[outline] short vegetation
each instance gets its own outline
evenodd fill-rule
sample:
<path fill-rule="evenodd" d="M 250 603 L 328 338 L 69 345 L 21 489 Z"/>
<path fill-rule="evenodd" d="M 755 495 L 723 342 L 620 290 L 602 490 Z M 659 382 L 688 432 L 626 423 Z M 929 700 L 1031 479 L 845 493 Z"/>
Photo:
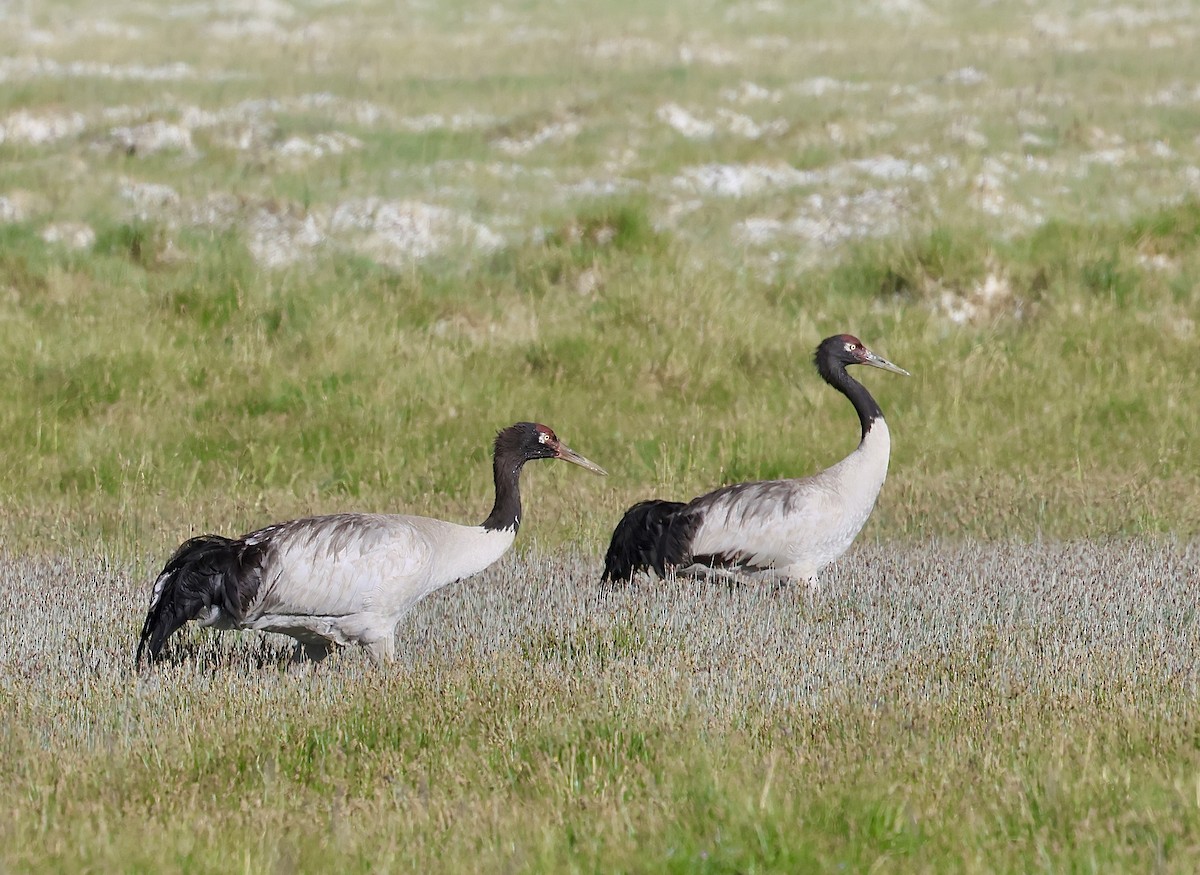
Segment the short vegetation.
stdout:
<path fill-rule="evenodd" d="M 1189 10 L 1152 4 L 784 3 L 308 3 L 23 4 L 0 14 L 0 443 L 0 625 L 0 870 L 821 871 L 1194 871 L 1200 858 L 1195 619 L 1200 473 L 1195 461 L 1200 155 L 1194 125 L 1200 67 Z M 400 668 L 381 672 L 355 653 L 297 673 L 279 639 L 188 630 L 160 669 L 137 675 L 131 657 L 154 573 L 181 539 L 209 530 L 234 535 L 274 520 L 347 509 L 410 512 L 478 523 L 490 507 L 489 445 L 496 429 L 520 419 L 541 420 L 612 475 L 605 481 L 531 469 L 517 552 L 488 574 L 438 594 L 400 625 Z M 678 582 L 599 587 L 605 538 L 627 504 L 644 497 L 688 497 L 725 482 L 809 473 L 842 457 L 858 436 L 851 409 L 810 368 L 818 340 L 850 330 L 914 377 L 867 380 L 893 428 L 892 472 L 858 546 L 828 573 L 822 593 Z"/>

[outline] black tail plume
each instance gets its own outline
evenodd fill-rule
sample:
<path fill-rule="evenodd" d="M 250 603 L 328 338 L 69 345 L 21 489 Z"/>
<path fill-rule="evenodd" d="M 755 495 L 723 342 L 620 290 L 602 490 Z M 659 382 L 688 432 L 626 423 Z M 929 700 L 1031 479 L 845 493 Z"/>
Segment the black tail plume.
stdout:
<path fill-rule="evenodd" d="M 168 561 L 154 584 L 150 606 L 142 629 L 134 664 L 139 664 L 145 651 L 150 662 L 157 659 L 167 639 L 184 624 L 216 607 L 234 622 L 240 621 L 257 592 L 265 543 L 247 544 L 245 540 L 236 540 L 210 534 L 190 539 L 182 544 Z"/>
<path fill-rule="evenodd" d="M 664 576 L 667 564 L 676 564 L 679 558 L 665 554 L 673 551 L 667 535 L 677 513 L 686 506 L 683 502 L 659 500 L 646 500 L 631 506 L 615 528 L 605 559 L 605 569 L 601 581 L 628 582 L 637 571 L 654 569 L 660 576 Z"/>

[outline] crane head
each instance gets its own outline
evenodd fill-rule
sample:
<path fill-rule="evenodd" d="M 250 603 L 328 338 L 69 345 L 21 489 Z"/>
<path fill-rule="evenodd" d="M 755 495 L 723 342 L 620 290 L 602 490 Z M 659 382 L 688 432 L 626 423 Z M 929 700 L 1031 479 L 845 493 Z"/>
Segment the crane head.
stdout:
<path fill-rule="evenodd" d="M 869 349 L 855 336 L 848 334 L 842 334 L 827 338 L 818 346 L 815 357 L 819 367 L 823 359 L 830 359 L 844 366 L 860 364 L 871 366 L 910 377 L 909 372 L 901 368 Z"/>
<path fill-rule="evenodd" d="M 510 458 L 519 465 L 534 459 L 559 459 L 570 462 L 599 475 L 606 475 L 607 471 L 576 452 L 560 440 L 552 429 L 540 423 L 520 422 L 499 432 L 496 439 L 495 453 L 497 459 Z"/>

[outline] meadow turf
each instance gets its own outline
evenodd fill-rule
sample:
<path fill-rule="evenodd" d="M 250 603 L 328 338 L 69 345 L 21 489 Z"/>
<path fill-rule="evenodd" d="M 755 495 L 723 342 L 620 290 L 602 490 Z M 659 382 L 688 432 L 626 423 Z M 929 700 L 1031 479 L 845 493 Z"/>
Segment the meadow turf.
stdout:
<path fill-rule="evenodd" d="M 1194 870 L 1200 857 L 1195 599 L 1200 508 L 1198 350 L 1200 29 L 1187 9 L 1148 4 L 790 3 L 245 3 L 37 3 L 0 11 L 0 606 L 0 870 L 100 870 L 787 871 L 834 868 L 921 871 Z M 612 475 L 602 482 L 563 465 L 530 464 L 518 548 L 498 569 L 431 598 L 400 626 L 401 665 L 383 672 L 347 653 L 308 673 L 285 673 L 278 639 L 185 631 L 163 669 L 135 676 L 130 659 L 152 575 L 182 538 L 210 530 L 233 535 L 282 518 L 346 510 L 411 512 L 477 523 L 491 506 L 490 443 L 496 430 L 522 418 L 542 421 Z M 858 434 L 850 408 L 810 367 L 817 341 L 847 330 L 914 375 L 863 374 L 894 434 L 891 473 L 859 545 L 829 572 L 821 594 L 670 583 L 603 591 L 596 583 L 606 539 L 623 508 L 642 497 L 685 497 L 729 481 L 810 474 L 852 450 Z"/>
<path fill-rule="evenodd" d="M 1195 546 L 1011 544 L 866 546 L 838 565 L 821 594 L 685 582 L 602 588 L 593 558 L 560 552 L 504 559 L 494 570 L 432 597 L 400 625 L 399 665 L 381 672 L 358 650 L 310 672 L 285 671 L 291 647 L 253 633 L 185 638 L 174 659 L 149 674 L 131 672 L 132 604 L 143 594 L 135 569 L 86 557 L 0 561 L 6 639 L 1 840 L 6 869 L 228 871 L 807 871 L 889 869 L 912 871 L 1190 871 L 1200 851 L 1200 756 L 1194 700 L 1198 659 L 1194 586 L 1200 563 Z"/>

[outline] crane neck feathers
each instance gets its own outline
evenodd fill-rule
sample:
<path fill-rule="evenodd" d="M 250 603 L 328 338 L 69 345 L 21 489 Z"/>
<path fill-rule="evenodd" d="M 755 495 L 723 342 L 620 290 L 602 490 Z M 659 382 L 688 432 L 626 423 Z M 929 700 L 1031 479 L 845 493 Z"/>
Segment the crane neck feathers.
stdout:
<path fill-rule="evenodd" d="M 847 373 L 846 366 L 840 362 L 819 356 L 816 362 L 818 371 L 824 380 L 844 395 L 851 401 L 860 420 L 861 438 L 865 439 L 875 421 L 883 418 L 882 410 L 865 386 L 856 380 Z"/>
<path fill-rule="evenodd" d="M 515 534 L 519 528 L 522 512 L 519 483 L 521 471 L 525 460 L 520 457 L 513 458 L 498 452 L 494 459 L 495 500 L 491 512 L 482 524 L 483 529 L 496 531 L 510 528 Z"/>

